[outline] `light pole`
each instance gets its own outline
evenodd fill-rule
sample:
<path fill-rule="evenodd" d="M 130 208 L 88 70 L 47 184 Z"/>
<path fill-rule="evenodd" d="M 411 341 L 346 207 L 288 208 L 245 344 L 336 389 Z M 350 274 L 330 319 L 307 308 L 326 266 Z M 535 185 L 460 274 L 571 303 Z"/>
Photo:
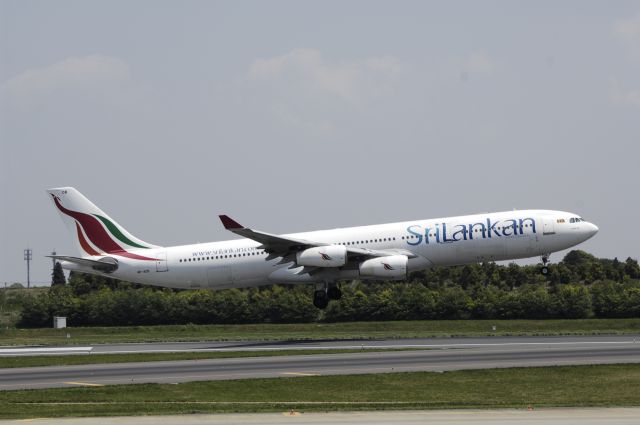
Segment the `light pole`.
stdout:
<path fill-rule="evenodd" d="M 24 250 L 24 259 L 27 263 L 27 288 L 30 288 L 30 262 L 32 258 L 32 250 L 28 248 Z"/>

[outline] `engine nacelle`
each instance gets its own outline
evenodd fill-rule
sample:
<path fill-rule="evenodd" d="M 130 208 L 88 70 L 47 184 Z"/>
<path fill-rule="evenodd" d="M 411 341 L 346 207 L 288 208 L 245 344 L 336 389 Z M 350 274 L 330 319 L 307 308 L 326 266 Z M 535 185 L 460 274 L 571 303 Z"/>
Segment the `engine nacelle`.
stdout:
<path fill-rule="evenodd" d="M 347 258 L 347 250 L 345 246 L 337 245 L 330 245 L 328 246 L 316 247 L 307 249 L 296 254 L 296 261 L 298 265 L 316 267 L 340 267 L 346 264 Z"/>
<path fill-rule="evenodd" d="M 407 275 L 407 269 L 408 257 L 404 255 L 394 255 L 390 256 L 380 257 L 370 259 L 362 262 L 359 267 L 360 275 L 363 277 L 388 278 L 395 279 L 404 279 Z"/>

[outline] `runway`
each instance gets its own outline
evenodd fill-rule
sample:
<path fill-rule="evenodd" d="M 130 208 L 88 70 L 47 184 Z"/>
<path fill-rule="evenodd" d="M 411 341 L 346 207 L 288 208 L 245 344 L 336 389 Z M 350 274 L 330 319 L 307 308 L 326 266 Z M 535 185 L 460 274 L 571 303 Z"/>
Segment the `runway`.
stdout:
<path fill-rule="evenodd" d="M 82 346 L 46 346 L 0 347 L 0 357 L 9 356 L 57 355 L 64 354 L 123 354 L 146 353 L 196 352 L 265 351 L 296 350 L 367 349 L 433 349 L 491 347 L 496 348 L 550 346 L 568 346 L 611 345 L 640 343 L 640 335 L 625 335 L 512 337 L 472 337 L 360 340 L 298 340 L 276 341 L 224 341 L 202 342 L 144 343 L 103 344 Z"/>
<path fill-rule="evenodd" d="M 467 425 L 490 425 L 499 424 L 510 425 L 516 423 L 520 425 L 569 425 L 573 424 L 590 425 L 636 425 L 640 417 L 640 408 L 558 408 L 529 411 L 512 409 L 494 410 L 445 410 L 423 411 L 380 411 L 313 413 L 302 413 L 291 415 L 287 412 L 281 413 L 253 414 L 226 414 L 145 416 L 78 418 L 45 418 L 29 420 L 29 422 L 39 425 L 201 425 L 208 424 L 243 425 L 320 424 L 345 425 L 358 424 L 374 425 L 381 424 L 421 425 L 428 424 Z M 0 420 L 0 425 L 23 424 L 26 420 Z"/>
<path fill-rule="evenodd" d="M 447 339 L 367 341 L 367 345 L 401 348 L 423 348 L 419 350 L 374 352 L 363 349 L 357 353 L 299 355 L 175 361 L 0 369 L 0 386 L 2 390 L 143 383 L 176 383 L 190 381 L 356 374 L 419 371 L 443 371 L 471 369 L 537 366 L 625 363 L 640 363 L 640 337 L 618 336 L 503 338 L 469 338 Z M 253 349 L 257 346 L 272 347 L 273 343 L 244 343 L 177 344 L 161 345 L 157 344 L 125 346 L 136 352 L 160 347 L 195 351 L 200 350 L 229 349 L 238 350 L 238 346 Z M 288 346 L 325 348 L 329 346 L 352 347 L 364 346 L 364 342 L 344 341 L 330 342 L 279 343 L 274 347 Z M 111 349 L 117 346 L 110 345 L 101 348 Z"/>

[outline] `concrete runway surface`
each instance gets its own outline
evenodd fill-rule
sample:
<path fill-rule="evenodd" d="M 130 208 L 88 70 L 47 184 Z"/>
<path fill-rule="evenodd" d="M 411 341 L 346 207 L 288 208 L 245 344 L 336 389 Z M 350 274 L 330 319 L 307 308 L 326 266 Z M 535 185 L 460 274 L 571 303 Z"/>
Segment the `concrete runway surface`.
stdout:
<path fill-rule="evenodd" d="M 458 425 L 491 425 L 495 424 L 542 425 L 637 425 L 640 421 L 640 408 L 559 408 L 528 411 L 524 410 L 448 410 L 426 411 L 374 411 L 318 413 L 300 413 L 292 416 L 288 412 L 263 414 L 226 414 L 204 415 L 148 416 L 122 417 L 75 418 L 19 420 L 0 421 L 0 425 L 32 423 L 38 425 L 186 425 L 227 424 L 231 425 L 320 424 L 345 425 L 358 424 L 376 425 L 381 424 L 414 425 L 435 424 Z"/>
<path fill-rule="evenodd" d="M 461 338 L 454 340 L 411 340 L 412 344 L 406 344 L 406 340 L 377 341 L 381 344 L 398 348 L 416 345 L 416 341 L 423 341 L 421 350 L 374 352 L 364 350 L 354 353 L 311 355 L 290 355 L 286 356 L 127 363 L 0 369 L 0 390 L 144 383 L 174 383 L 203 380 L 225 380 L 236 379 L 403 372 L 414 371 L 447 371 L 451 370 L 537 366 L 626 363 L 640 363 L 640 339 L 636 336 L 590 336 L 565 338 Z M 212 344 L 224 344 L 228 347 L 229 343 L 207 343 Z M 344 343 L 355 345 L 353 341 Z"/>

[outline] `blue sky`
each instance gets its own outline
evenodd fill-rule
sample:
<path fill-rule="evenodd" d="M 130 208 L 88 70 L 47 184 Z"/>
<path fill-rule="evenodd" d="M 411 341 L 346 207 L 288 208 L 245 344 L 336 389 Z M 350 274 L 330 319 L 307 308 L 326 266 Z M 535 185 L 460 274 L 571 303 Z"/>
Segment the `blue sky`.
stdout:
<path fill-rule="evenodd" d="M 0 1 L 0 187 L 4 194 L 0 219 L 0 283 L 25 280 L 22 248 L 34 248 L 33 281 L 48 282 L 51 262 L 43 256 L 55 248 L 59 253 L 73 253 L 73 246 L 43 189 L 61 185 L 75 186 L 130 231 L 149 242 L 168 245 L 229 238 L 215 217 L 224 212 L 251 226 L 273 232 L 289 232 L 520 208 L 549 208 L 576 212 L 599 225 L 602 231 L 582 247 L 599 256 L 639 257 L 634 229 L 639 205 L 637 194 L 640 117 L 640 4 L 636 2 L 470 2 L 324 2 Z"/>

